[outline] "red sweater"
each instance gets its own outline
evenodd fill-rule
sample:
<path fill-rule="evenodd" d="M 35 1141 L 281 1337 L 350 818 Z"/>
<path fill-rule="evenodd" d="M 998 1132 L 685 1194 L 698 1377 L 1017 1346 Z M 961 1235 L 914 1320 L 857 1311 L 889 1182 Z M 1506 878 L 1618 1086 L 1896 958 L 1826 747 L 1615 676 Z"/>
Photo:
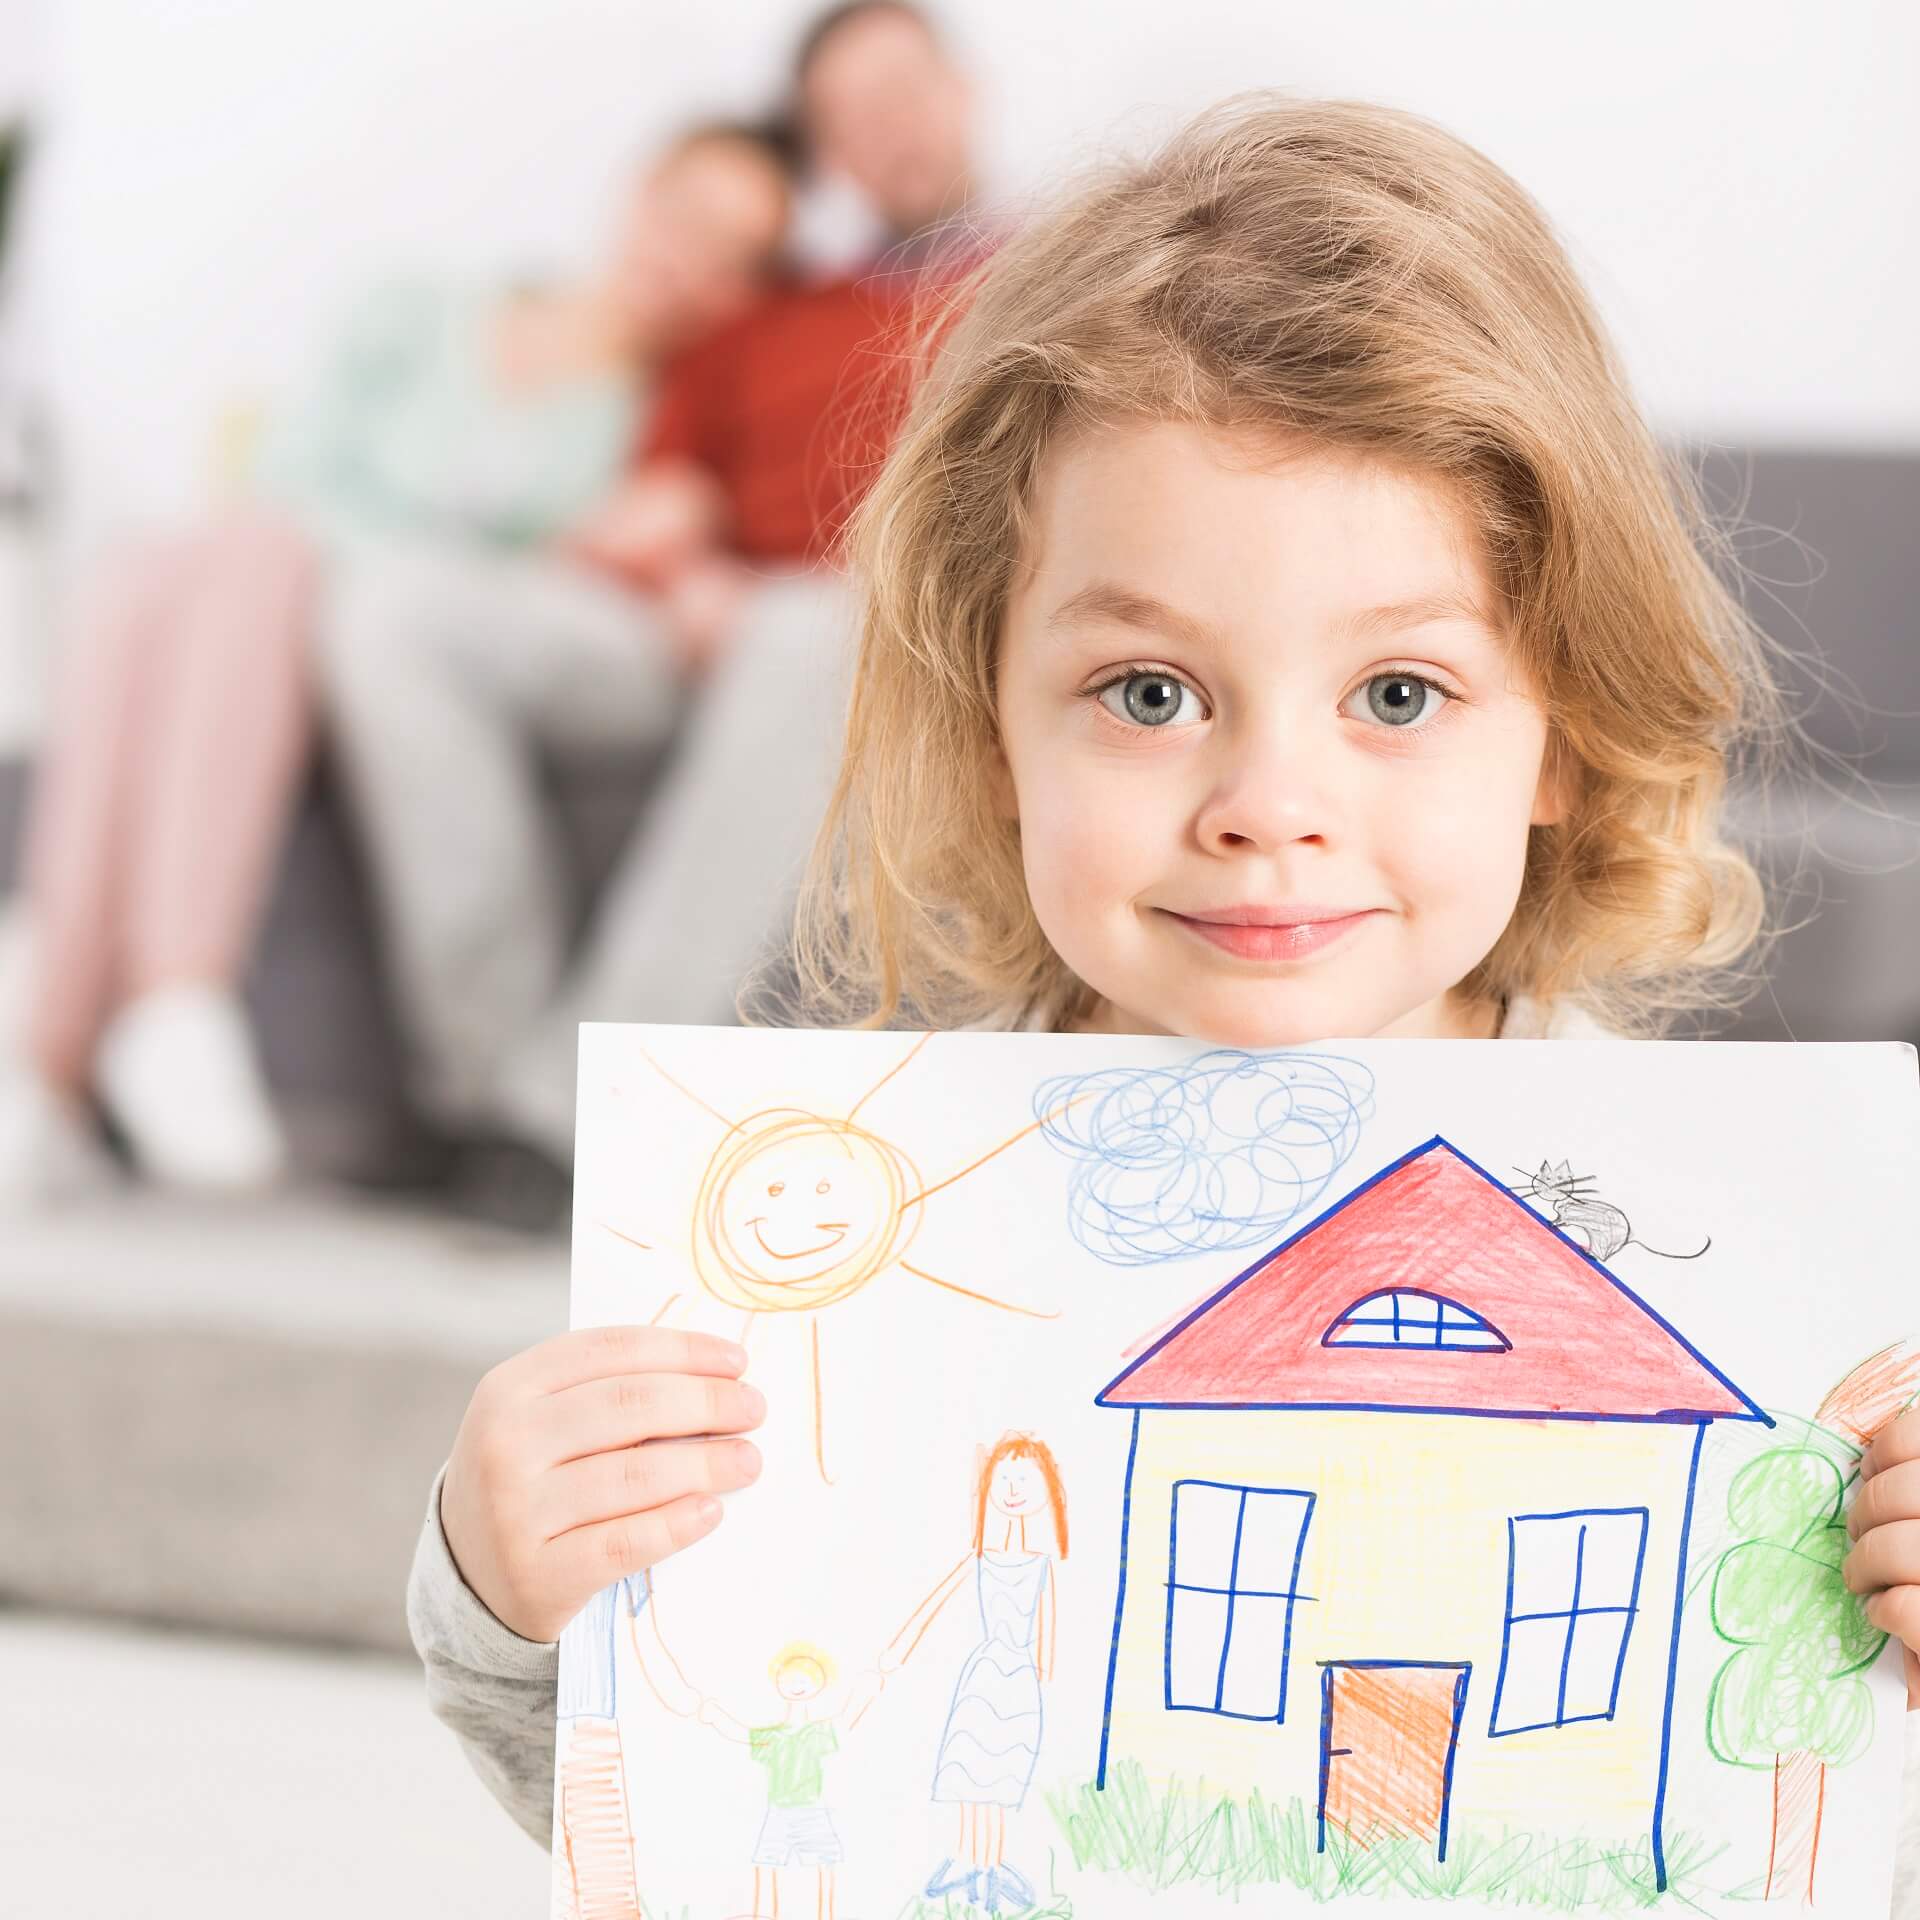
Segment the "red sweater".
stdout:
<path fill-rule="evenodd" d="M 814 562 L 824 554 L 881 461 L 906 399 L 900 354 L 910 309 L 911 275 L 873 276 L 781 290 L 674 362 L 639 458 L 686 457 L 705 467 L 723 484 L 733 508 L 732 546 L 746 559 L 774 563 Z"/>

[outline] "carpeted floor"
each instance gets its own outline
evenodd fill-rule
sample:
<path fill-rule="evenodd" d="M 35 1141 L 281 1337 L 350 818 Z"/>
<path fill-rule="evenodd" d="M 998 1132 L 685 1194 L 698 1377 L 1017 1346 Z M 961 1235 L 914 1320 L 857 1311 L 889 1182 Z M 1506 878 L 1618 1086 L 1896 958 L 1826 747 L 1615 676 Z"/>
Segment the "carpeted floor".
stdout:
<path fill-rule="evenodd" d="M 342 1916 L 459 1916 L 461 1920 L 528 1920 L 547 1911 L 547 1860 L 492 1803 L 448 1734 L 425 1711 L 417 1667 L 396 1659 L 109 1626 L 37 1614 L 0 1614 L 0 1910 L 23 1916 L 141 1915 L 144 1920 L 341 1920 Z"/>

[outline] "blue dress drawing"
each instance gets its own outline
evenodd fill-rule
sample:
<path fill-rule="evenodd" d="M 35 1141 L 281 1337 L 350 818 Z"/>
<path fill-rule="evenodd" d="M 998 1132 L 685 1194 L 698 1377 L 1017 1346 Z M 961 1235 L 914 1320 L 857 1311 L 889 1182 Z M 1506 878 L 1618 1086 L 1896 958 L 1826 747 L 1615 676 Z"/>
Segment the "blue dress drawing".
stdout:
<path fill-rule="evenodd" d="M 982 1552 L 974 1557 L 982 1638 L 962 1667 L 939 1750 L 932 1797 L 936 1803 L 1022 1807 L 1037 1764 L 1043 1725 L 1041 1687 L 1035 1652 L 1040 1608 L 1050 1575 L 1051 1557 L 1042 1553 L 1007 1555 Z"/>

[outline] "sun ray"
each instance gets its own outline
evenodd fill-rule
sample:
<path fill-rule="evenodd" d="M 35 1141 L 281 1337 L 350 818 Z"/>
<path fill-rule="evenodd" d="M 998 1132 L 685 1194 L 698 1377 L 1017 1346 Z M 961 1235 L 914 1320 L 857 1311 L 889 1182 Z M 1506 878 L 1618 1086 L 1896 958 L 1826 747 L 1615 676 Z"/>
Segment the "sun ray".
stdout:
<path fill-rule="evenodd" d="M 1044 1311 L 1023 1306 L 972 1290 L 933 1275 L 901 1259 L 897 1264 L 905 1271 L 935 1286 L 1001 1310 L 1041 1320 L 1053 1320 L 1062 1317 L 1058 1310 Z"/>
<path fill-rule="evenodd" d="M 704 1110 L 729 1131 L 734 1131 L 737 1123 L 730 1120 L 664 1068 L 645 1048 L 640 1048 L 642 1056 L 658 1075 L 690 1101 Z"/>
<path fill-rule="evenodd" d="M 824 1456 L 824 1419 L 819 1322 L 816 1314 L 810 1320 L 813 1399 L 814 1442 L 817 1468 L 822 1482 L 829 1486 L 835 1483 L 827 1471 Z"/>
<path fill-rule="evenodd" d="M 1075 1100 L 1066 1102 L 1017 1132 L 950 1176 L 929 1186 L 902 1203 L 899 1211 L 903 1213 L 964 1178 L 969 1174 L 1048 1124 L 1060 1113 L 1090 1096 L 1082 1095 Z"/>
<path fill-rule="evenodd" d="M 618 1240 L 639 1250 L 651 1252 L 655 1250 L 651 1245 L 621 1231 L 605 1221 L 600 1221 L 602 1229 Z"/>
<path fill-rule="evenodd" d="M 848 1112 L 845 1117 L 848 1121 L 893 1078 L 909 1066 L 932 1037 L 931 1031 L 922 1034 L 902 1058 L 868 1089 Z"/>
<path fill-rule="evenodd" d="M 651 1318 L 647 1324 L 651 1326 L 658 1326 L 682 1296 L 677 1292 L 669 1296 L 662 1306 Z"/>

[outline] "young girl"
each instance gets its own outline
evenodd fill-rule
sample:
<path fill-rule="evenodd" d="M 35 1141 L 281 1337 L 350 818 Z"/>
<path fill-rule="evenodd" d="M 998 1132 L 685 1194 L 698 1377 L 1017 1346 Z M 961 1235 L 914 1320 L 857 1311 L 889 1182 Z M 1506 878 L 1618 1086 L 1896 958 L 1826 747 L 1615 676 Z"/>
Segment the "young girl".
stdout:
<path fill-rule="evenodd" d="M 1659 1032 L 1678 1012 L 1723 1004 L 1763 925 L 1760 884 L 1717 820 L 1731 754 L 1782 726 L 1758 639 L 1702 554 L 1708 524 L 1641 421 L 1583 290 L 1538 208 L 1486 158 L 1420 118 L 1367 106 L 1250 96 L 1207 114 L 1148 161 L 1096 183 L 1023 231 L 982 269 L 938 338 L 902 436 L 853 531 L 867 609 L 844 767 L 802 933 L 804 968 L 832 1020 L 1182 1035 L 1256 1048 L 1355 1036 L 1560 1037 Z M 720 1523 L 720 1496 L 753 1480 L 761 1405 L 739 1351 L 714 1340 L 636 1327 L 565 1335 L 501 1366 L 478 1389 L 429 1514 L 410 1598 L 432 1702 L 530 1833 L 548 1831 L 556 1635 L 598 1587 L 682 1548 Z M 1866 1457 L 1847 1577 L 1878 1626 L 1920 1644 L 1920 1415 L 1882 1430 Z"/>

